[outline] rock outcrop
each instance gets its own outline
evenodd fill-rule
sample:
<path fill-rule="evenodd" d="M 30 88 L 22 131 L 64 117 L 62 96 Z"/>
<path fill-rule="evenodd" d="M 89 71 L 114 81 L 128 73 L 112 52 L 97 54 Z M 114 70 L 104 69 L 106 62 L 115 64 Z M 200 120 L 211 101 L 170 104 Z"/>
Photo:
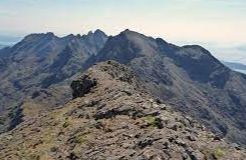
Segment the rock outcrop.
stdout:
<path fill-rule="evenodd" d="M 159 100 L 148 94 L 138 77 L 135 76 L 133 71 L 127 67 L 114 61 L 109 61 L 94 66 L 72 83 L 72 87 L 74 90 L 74 99 L 67 103 L 64 107 L 55 110 L 49 113 L 41 113 L 35 117 L 27 119 L 13 130 L 1 135 L 0 136 L 0 159 L 12 160 L 19 159 L 28 159 L 32 160 L 53 159 L 73 160 L 80 159 L 107 159 L 111 160 L 115 159 L 137 159 L 146 160 L 150 159 L 157 160 L 171 159 L 176 160 L 180 159 L 195 160 L 214 160 L 218 159 L 225 160 L 242 160 L 246 159 L 246 154 L 244 149 L 235 144 L 230 144 L 212 133 L 202 125 L 186 115 L 173 111 L 172 107 L 163 103 Z"/>
<path fill-rule="evenodd" d="M 80 78 L 78 79 L 80 80 L 74 81 L 72 82 L 71 87 L 73 91 L 72 96 L 73 94 L 73 98 L 75 98 L 80 97 L 84 95 L 90 91 L 92 87 L 96 86 L 97 82 L 95 79 L 89 79 L 91 78 L 86 75 L 84 75 Z"/>

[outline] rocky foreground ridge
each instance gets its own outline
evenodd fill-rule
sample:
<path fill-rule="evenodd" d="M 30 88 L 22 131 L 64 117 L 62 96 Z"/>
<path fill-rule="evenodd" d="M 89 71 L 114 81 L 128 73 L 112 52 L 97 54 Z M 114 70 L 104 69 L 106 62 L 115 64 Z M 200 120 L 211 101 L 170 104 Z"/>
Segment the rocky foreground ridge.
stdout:
<path fill-rule="evenodd" d="M 147 93 L 141 83 L 129 68 L 113 61 L 108 61 L 94 66 L 71 84 L 74 99 L 61 108 L 48 113 L 41 113 L 35 116 L 31 116 L 13 130 L 3 134 L 0 137 L 0 159 L 13 160 L 18 159 L 35 160 L 66 159 L 70 160 L 83 159 L 98 159 L 102 160 L 131 159 L 146 160 L 151 159 L 155 160 L 170 159 L 177 160 L 181 159 L 194 160 L 211 159 L 242 160 L 246 159 L 246 151 L 235 144 L 229 144 L 219 137 L 214 135 L 203 126 L 189 117 L 177 112 L 174 112 L 170 106 L 164 104 L 159 100 L 154 98 Z"/>

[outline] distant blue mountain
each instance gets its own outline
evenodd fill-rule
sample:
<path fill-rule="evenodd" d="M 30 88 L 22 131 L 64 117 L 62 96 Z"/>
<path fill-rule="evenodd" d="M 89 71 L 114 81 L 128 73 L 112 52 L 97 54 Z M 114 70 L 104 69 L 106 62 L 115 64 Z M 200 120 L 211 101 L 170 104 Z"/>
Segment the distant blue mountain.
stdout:
<path fill-rule="evenodd" d="M 1 49 L 8 46 L 9 45 L 6 45 L 0 44 L 0 49 Z"/>
<path fill-rule="evenodd" d="M 21 37 L 15 36 L 11 36 L 1 35 L 0 33 L 0 48 L 2 48 L 4 46 L 9 46 L 10 45 L 11 46 L 20 41 L 21 39 Z"/>
<path fill-rule="evenodd" d="M 246 65 L 241 63 L 233 62 L 224 62 L 226 61 L 222 62 L 227 66 L 233 70 L 244 73 L 245 75 L 246 73 Z"/>

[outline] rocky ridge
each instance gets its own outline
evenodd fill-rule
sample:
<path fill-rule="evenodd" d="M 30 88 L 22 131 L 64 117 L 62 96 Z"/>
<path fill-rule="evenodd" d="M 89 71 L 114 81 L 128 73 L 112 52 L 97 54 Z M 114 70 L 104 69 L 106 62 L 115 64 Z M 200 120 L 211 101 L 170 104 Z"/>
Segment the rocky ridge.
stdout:
<path fill-rule="evenodd" d="M 177 110 L 190 115 L 208 127 L 215 133 L 219 134 L 233 142 L 239 143 L 242 145 L 246 145 L 246 120 L 245 116 L 246 108 L 246 76 L 231 70 L 214 57 L 209 51 L 198 45 L 177 46 L 169 43 L 160 38 L 154 38 L 129 30 L 125 30 L 118 35 L 109 38 L 104 47 L 100 51 L 94 59 L 94 62 L 100 62 L 108 59 L 112 59 L 131 67 L 134 71 L 141 79 L 146 87 L 154 96 L 159 98 L 172 106 Z"/>
<path fill-rule="evenodd" d="M 12 160 L 19 159 L 41 160 L 56 159 L 68 160 L 85 159 L 137 159 L 146 160 L 151 159 L 155 160 L 164 159 L 203 160 L 214 159 L 231 160 L 235 159 L 242 160 L 246 159 L 246 152 L 236 144 L 229 144 L 219 137 L 214 135 L 203 126 L 191 118 L 175 111 L 168 105 L 164 104 L 159 100 L 149 95 L 142 83 L 132 70 L 123 65 L 113 61 L 97 64 L 91 68 L 71 84 L 73 91 L 73 99 L 60 109 L 57 109 L 49 113 L 41 113 L 37 116 L 27 118 L 24 122 L 11 131 L 0 135 L 0 159 Z"/>
<path fill-rule="evenodd" d="M 180 111 L 191 116 L 203 124 L 217 134 L 241 145 L 246 145 L 246 119 L 245 115 L 246 111 L 246 76 L 231 70 L 215 58 L 209 51 L 198 45 L 178 46 L 169 43 L 160 38 L 153 38 L 130 30 L 126 30 L 115 36 L 108 36 L 99 30 L 84 35 L 70 35 L 59 38 L 52 33 L 40 34 L 32 34 L 26 37 L 20 42 L 13 46 L 0 50 L 0 133 L 14 128 L 26 118 L 35 116 L 38 112 L 45 112 L 53 109 L 67 102 L 72 98 L 72 94 L 69 85 L 77 74 L 84 71 L 95 63 L 110 60 L 114 60 L 127 65 L 134 71 L 141 80 L 146 89 L 155 97 L 172 106 L 176 111 Z"/>

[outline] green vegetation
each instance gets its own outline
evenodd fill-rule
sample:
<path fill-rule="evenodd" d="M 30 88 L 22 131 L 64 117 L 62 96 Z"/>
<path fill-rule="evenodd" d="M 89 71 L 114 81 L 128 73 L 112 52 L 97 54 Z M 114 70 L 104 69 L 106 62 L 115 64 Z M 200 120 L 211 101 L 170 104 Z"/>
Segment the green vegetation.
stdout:
<path fill-rule="evenodd" d="M 217 159 L 219 159 L 225 155 L 225 150 L 219 147 L 215 149 L 213 153 L 213 156 Z"/>
<path fill-rule="evenodd" d="M 153 116 L 147 116 L 146 119 L 145 119 L 148 124 L 149 122 L 149 124 L 154 126 L 155 124 L 155 117 Z"/>
<path fill-rule="evenodd" d="M 150 116 L 145 117 L 145 120 L 150 126 L 159 128 L 159 129 L 163 128 L 163 125 L 160 118 L 154 116 L 148 115 Z"/>

